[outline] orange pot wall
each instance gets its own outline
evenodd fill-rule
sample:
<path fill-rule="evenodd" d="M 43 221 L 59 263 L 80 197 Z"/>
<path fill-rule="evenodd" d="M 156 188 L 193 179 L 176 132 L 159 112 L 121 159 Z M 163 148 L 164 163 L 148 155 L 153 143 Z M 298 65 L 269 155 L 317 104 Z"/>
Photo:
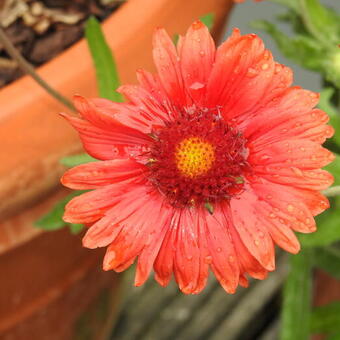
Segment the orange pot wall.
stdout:
<path fill-rule="evenodd" d="M 102 340 L 109 331 L 117 308 L 117 276 L 112 273 L 102 272 L 100 264 L 103 251 L 95 251 L 89 256 L 89 250 L 79 247 L 81 237 L 71 237 L 66 229 L 53 233 L 45 233 L 25 244 L 8 252 L 0 257 L 0 266 L 2 273 L 0 300 L 0 339 L 5 340 L 60 340 L 91 339 Z M 81 337 L 85 333 L 92 334 L 92 337 Z M 22 260 L 18 264 L 18 259 Z"/>
<path fill-rule="evenodd" d="M 104 318 L 99 322 L 88 310 L 96 310 L 96 305 L 104 293 L 106 301 L 116 293 L 116 276 L 111 273 L 104 273 L 101 269 L 102 252 L 89 251 L 81 248 L 81 241 L 64 230 L 52 233 L 43 233 L 34 227 L 34 222 L 64 195 L 66 191 L 60 190 L 59 177 L 64 170 L 59 163 L 61 156 L 81 150 L 77 134 L 57 115 L 65 109 L 27 76 L 0 90 L 0 273 L 0 339 L 28 340 L 43 339 L 55 340 L 83 339 L 86 334 L 93 334 L 85 338 L 99 340 L 103 338 L 114 315 L 114 303 L 110 302 Z M 164 26 L 170 34 L 183 33 L 193 20 L 212 11 L 217 15 L 213 32 L 215 36 L 219 33 L 231 6 L 231 0 L 129 0 L 103 24 L 108 42 L 115 54 L 122 82 L 135 82 L 135 70 L 140 67 L 153 70 L 151 55 L 151 37 L 155 27 Z M 96 96 L 96 84 L 93 66 L 85 41 L 82 40 L 50 62 L 38 69 L 39 74 L 67 98 L 77 93 L 87 96 Z"/>

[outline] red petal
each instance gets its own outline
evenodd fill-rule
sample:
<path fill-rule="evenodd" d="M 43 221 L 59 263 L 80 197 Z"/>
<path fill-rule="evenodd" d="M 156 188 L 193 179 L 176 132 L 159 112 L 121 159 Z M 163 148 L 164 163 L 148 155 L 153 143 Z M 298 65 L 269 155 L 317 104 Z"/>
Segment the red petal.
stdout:
<path fill-rule="evenodd" d="M 151 271 L 154 264 L 156 258 L 160 250 L 163 245 L 165 236 L 170 226 L 171 221 L 174 213 L 172 208 L 167 205 L 168 204 L 163 203 L 163 206 L 160 207 L 161 212 L 160 215 L 159 220 L 157 220 L 157 232 L 154 234 L 149 234 L 146 239 L 144 248 L 142 250 L 138 258 L 138 262 L 136 272 L 135 281 L 135 285 L 138 286 L 142 285 L 147 279 Z"/>
<path fill-rule="evenodd" d="M 215 205 L 213 216 L 206 210 L 205 222 L 205 234 L 212 259 L 211 267 L 216 277 L 219 281 L 224 289 L 229 293 L 234 293 L 237 287 L 240 274 L 240 270 L 237 255 L 234 248 L 229 229 L 232 222 L 223 212 L 222 208 L 219 204 Z"/>
<path fill-rule="evenodd" d="M 111 223 L 121 227 L 120 231 L 109 247 L 103 263 L 104 270 L 108 270 L 112 269 L 116 271 L 121 271 L 131 264 L 134 260 L 151 241 L 152 243 L 153 238 L 158 236 L 167 220 L 169 215 L 169 208 L 163 204 L 164 200 L 161 195 L 148 186 L 142 185 L 121 196 L 121 201 L 109 211 Z"/>
<path fill-rule="evenodd" d="M 229 120 L 249 112 L 254 112 L 263 101 L 268 92 L 267 91 L 271 86 L 272 81 L 275 75 L 275 63 L 270 52 L 264 48 L 262 40 L 254 34 L 241 36 L 238 29 L 234 29 L 233 33 L 217 50 L 215 63 L 212 70 L 208 85 L 208 89 L 207 93 L 208 97 L 207 101 L 210 107 L 221 107 L 224 117 Z"/>
<path fill-rule="evenodd" d="M 246 189 L 239 197 L 231 199 L 230 204 L 231 214 L 234 226 L 244 244 L 248 249 L 252 256 L 254 256 L 264 268 L 270 271 L 274 270 L 275 266 L 275 256 L 273 243 L 267 228 L 263 226 L 261 219 L 261 214 L 258 213 L 257 208 L 257 197 Z"/>
<path fill-rule="evenodd" d="M 177 229 L 177 238 L 174 246 L 176 250 L 174 260 L 174 271 L 175 277 L 181 291 L 186 294 L 192 294 L 195 290 L 198 284 L 200 263 L 199 265 L 200 254 L 200 250 L 198 246 L 197 233 L 196 227 L 194 224 L 193 212 L 188 209 L 183 209 L 180 218 L 178 225 L 173 227 Z"/>
<path fill-rule="evenodd" d="M 93 162 L 77 166 L 67 171 L 61 179 L 62 184 L 70 188 L 80 190 L 89 189 L 93 189 L 112 184 L 125 180 L 140 176 L 145 170 L 145 166 L 138 163 L 133 160 L 127 159 L 114 159 L 116 160 L 97 162 Z"/>
<path fill-rule="evenodd" d="M 253 169 L 258 175 L 272 182 L 283 184 L 295 187 L 308 189 L 315 190 L 323 190 L 329 187 L 333 183 L 334 179 L 332 175 L 326 171 L 317 169 L 313 170 L 301 170 L 298 168 L 292 167 L 288 167 L 262 166 L 255 166 Z"/>
<path fill-rule="evenodd" d="M 253 277 L 257 279 L 264 279 L 267 275 L 267 270 L 252 256 L 247 248 L 242 241 L 239 235 L 234 226 L 230 223 L 229 231 L 232 238 L 233 243 L 237 257 L 240 267 L 240 278 L 246 273 Z M 227 204 L 223 204 L 222 207 L 225 215 L 232 221 L 232 217 L 231 213 L 230 208 Z"/>
<path fill-rule="evenodd" d="M 278 220 L 274 223 L 279 223 L 284 224 L 294 230 L 305 233 L 309 233 L 316 230 L 315 223 L 312 212 L 311 212 L 309 207 L 299 195 L 303 196 L 303 192 L 299 189 L 295 189 L 291 187 L 273 183 L 263 180 L 259 181 L 251 184 L 259 200 L 267 202 L 271 208 L 267 213 L 267 218 Z M 305 192 L 307 195 L 307 189 Z"/>
<path fill-rule="evenodd" d="M 153 126 L 164 126 L 165 122 L 169 120 L 169 109 L 164 106 L 164 102 L 160 101 L 149 92 L 141 86 L 133 85 L 124 85 L 119 88 L 118 92 L 122 93 L 132 105 L 131 113 L 130 117 L 126 117 L 126 113 L 122 115 L 122 118 L 118 117 L 119 120 L 128 118 L 133 122 L 128 124 L 130 126 L 134 126 L 141 131 L 149 134 L 152 130 Z"/>
<path fill-rule="evenodd" d="M 158 254 L 154 264 L 155 275 L 155 279 L 159 284 L 163 286 L 167 286 L 171 278 L 173 271 L 175 251 L 176 251 L 175 246 L 178 228 L 180 217 L 180 209 L 174 210 L 174 214 L 169 227 L 166 234 L 161 248 Z"/>
<path fill-rule="evenodd" d="M 106 186 L 105 187 L 88 192 L 74 198 L 66 205 L 63 219 L 67 222 L 74 223 L 91 223 L 103 217 L 106 212 L 113 206 L 118 203 L 122 194 L 129 190 L 132 184 L 128 181 L 125 181 Z"/>
<path fill-rule="evenodd" d="M 180 65 L 179 58 L 177 55 L 176 49 L 171 39 L 168 35 L 164 29 L 157 29 L 153 37 L 153 56 L 154 60 L 162 86 L 170 99 L 175 103 L 183 106 L 187 104 L 187 100 L 183 82 L 182 75 L 180 69 Z"/>
<path fill-rule="evenodd" d="M 188 92 L 196 103 L 204 105 L 206 89 L 207 85 L 215 58 L 215 45 L 207 27 L 199 21 L 195 21 L 189 28 L 184 38 L 182 38 L 178 48 L 180 52 L 181 65 L 181 69 L 185 85 Z"/>
<path fill-rule="evenodd" d="M 73 127 L 77 129 L 85 149 L 90 155 L 98 159 L 105 160 L 110 160 L 121 157 L 127 157 L 130 147 L 142 149 L 151 144 L 151 138 L 135 130 L 127 128 L 125 129 L 121 126 L 116 129 L 105 130 L 94 125 L 84 120 L 66 115 L 65 113 L 61 115 L 68 120 Z"/>
<path fill-rule="evenodd" d="M 264 147 L 256 147 L 253 145 L 249 145 L 250 153 L 248 160 L 252 167 L 262 166 L 260 167 L 271 166 L 275 166 L 285 168 L 292 167 L 298 169 L 295 171 L 318 169 L 328 164 L 334 160 L 334 155 L 328 150 L 324 148 L 319 144 L 308 140 L 289 139 L 269 144 Z"/>
<path fill-rule="evenodd" d="M 323 125 L 328 122 L 329 118 L 323 111 L 316 109 L 312 110 L 318 101 L 318 94 L 298 88 L 291 88 L 283 94 L 267 105 L 264 106 L 251 118 L 241 124 L 246 127 L 244 134 L 251 144 L 258 146 L 263 145 L 285 139 L 294 138 L 303 138 L 321 143 L 327 138 L 331 137 L 333 132 L 333 128 Z"/>

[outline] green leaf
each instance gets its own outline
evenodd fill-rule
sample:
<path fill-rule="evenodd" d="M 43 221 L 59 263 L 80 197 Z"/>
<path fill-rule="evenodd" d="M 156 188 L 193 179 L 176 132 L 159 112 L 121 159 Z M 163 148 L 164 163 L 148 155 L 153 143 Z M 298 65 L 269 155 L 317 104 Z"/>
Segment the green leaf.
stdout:
<path fill-rule="evenodd" d="M 209 13 L 205 15 L 200 17 L 199 19 L 207 26 L 209 30 L 211 30 L 213 26 L 215 18 L 215 17 L 214 13 Z"/>
<path fill-rule="evenodd" d="M 316 217 L 316 221 L 318 228 L 316 232 L 309 234 L 300 234 L 299 239 L 303 247 L 313 247 L 326 246 L 340 240 L 340 228 L 339 224 L 340 216 L 340 197 L 334 197 L 331 201 L 331 209 L 329 209 L 320 215 Z"/>
<path fill-rule="evenodd" d="M 320 248 L 317 248 L 314 255 L 314 264 L 328 273 L 332 276 L 338 279 L 340 279 L 340 249 L 333 247 L 324 247 Z"/>
<path fill-rule="evenodd" d="M 284 286 L 283 293 L 283 302 L 281 320 L 281 327 L 280 340 L 308 340 L 310 333 L 310 320 L 311 298 L 311 253 L 309 250 L 305 250 L 296 255 L 290 256 L 290 272 Z"/>
<path fill-rule="evenodd" d="M 311 316 L 311 329 L 313 333 L 331 333 L 335 332 L 340 333 L 340 302 L 334 302 L 327 305 L 315 308 L 314 309 Z"/>
<path fill-rule="evenodd" d="M 62 217 L 63 217 L 65 207 L 68 202 L 73 198 L 85 192 L 86 191 L 74 191 L 63 199 L 54 205 L 50 211 L 45 215 L 35 222 L 36 227 L 47 231 L 51 231 L 60 229 L 70 224 L 63 221 Z"/>
<path fill-rule="evenodd" d="M 302 35 L 298 35 L 294 38 L 290 38 L 279 30 L 276 25 L 264 20 L 254 21 L 251 24 L 252 27 L 263 30 L 267 33 L 273 38 L 283 55 L 301 65 L 309 69 L 315 70 L 319 70 L 323 68 L 324 53 L 323 49 L 317 41 L 307 36 Z"/>
<path fill-rule="evenodd" d="M 331 99 L 334 93 L 334 89 L 332 88 L 326 88 L 321 91 L 320 96 L 320 100 L 318 106 L 320 109 L 324 111 L 329 115 L 330 119 L 329 124 L 332 125 L 335 130 L 335 133 L 331 140 L 333 140 L 336 144 L 340 145 L 340 116 L 336 109 L 331 102 Z"/>
<path fill-rule="evenodd" d="M 340 24 L 340 17 L 336 15 L 334 10 L 329 9 L 321 4 L 319 0 L 299 0 L 300 8 L 300 13 L 302 17 L 306 27 L 313 36 L 321 43 L 330 46 L 339 44 Z"/>
<path fill-rule="evenodd" d="M 70 230 L 72 234 L 77 234 L 81 232 L 83 230 L 84 226 L 85 225 L 79 224 L 75 224 L 73 223 L 69 225 Z"/>
<path fill-rule="evenodd" d="M 107 44 L 99 23 L 94 17 L 90 17 L 87 21 L 85 27 L 85 35 L 95 66 L 100 96 L 117 102 L 123 101 L 122 97 L 118 92 L 114 91 L 119 87 L 120 83 L 116 66 L 113 56 L 109 47 Z"/>
<path fill-rule="evenodd" d="M 327 340 L 340 340 L 340 334 L 339 333 L 337 334 L 333 334 L 328 337 L 327 336 Z"/>
<path fill-rule="evenodd" d="M 85 153 L 81 153 L 83 154 L 78 154 L 65 157 L 60 160 L 60 163 L 70 168 L 78 165 L 90 162 L 98 161 L 96 159 Z"/>

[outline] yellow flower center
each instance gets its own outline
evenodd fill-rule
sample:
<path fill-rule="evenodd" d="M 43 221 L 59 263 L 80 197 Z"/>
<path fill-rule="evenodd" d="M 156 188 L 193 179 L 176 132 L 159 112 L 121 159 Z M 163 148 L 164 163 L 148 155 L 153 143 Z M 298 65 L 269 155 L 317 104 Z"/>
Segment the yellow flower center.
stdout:
<path fill-rule="evenodd" d="M 175 153 L 176 165 L 179 170 L 184 176 L 192 178 L 197 177 L 209 171 L 213 164 L 215 160 L 215 147 L 210 143 L 200 138 L 196 137 L 191 137 L 181 141 L 177 146 Z"/>

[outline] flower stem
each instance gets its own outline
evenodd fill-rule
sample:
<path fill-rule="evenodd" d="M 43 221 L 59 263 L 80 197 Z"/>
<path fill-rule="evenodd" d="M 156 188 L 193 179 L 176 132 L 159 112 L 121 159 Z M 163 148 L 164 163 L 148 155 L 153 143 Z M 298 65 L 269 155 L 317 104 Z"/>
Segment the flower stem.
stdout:
<path fill-rule="evenodd" d="M 334 186 L 327 189 L 322 192 L 325 196 L 330 197 L 332 197 L 340 195 L 340 185 L 336 186 Z"/>
<path fill-rule="evenodd" d="M 12 43 L 7 36 L 3 29 L 0 26 L 0 42 L 3 46 L 9 55 L 16 61 L 18 65 L 24 72 L 28 74 L 42 87 L 52 96 L 58 101 L 72 110 L 76 110 L 75 109 L 71 101 L 62 95 L 54 89 L 37 74 L 34 68 L 20 53 Z"/>

